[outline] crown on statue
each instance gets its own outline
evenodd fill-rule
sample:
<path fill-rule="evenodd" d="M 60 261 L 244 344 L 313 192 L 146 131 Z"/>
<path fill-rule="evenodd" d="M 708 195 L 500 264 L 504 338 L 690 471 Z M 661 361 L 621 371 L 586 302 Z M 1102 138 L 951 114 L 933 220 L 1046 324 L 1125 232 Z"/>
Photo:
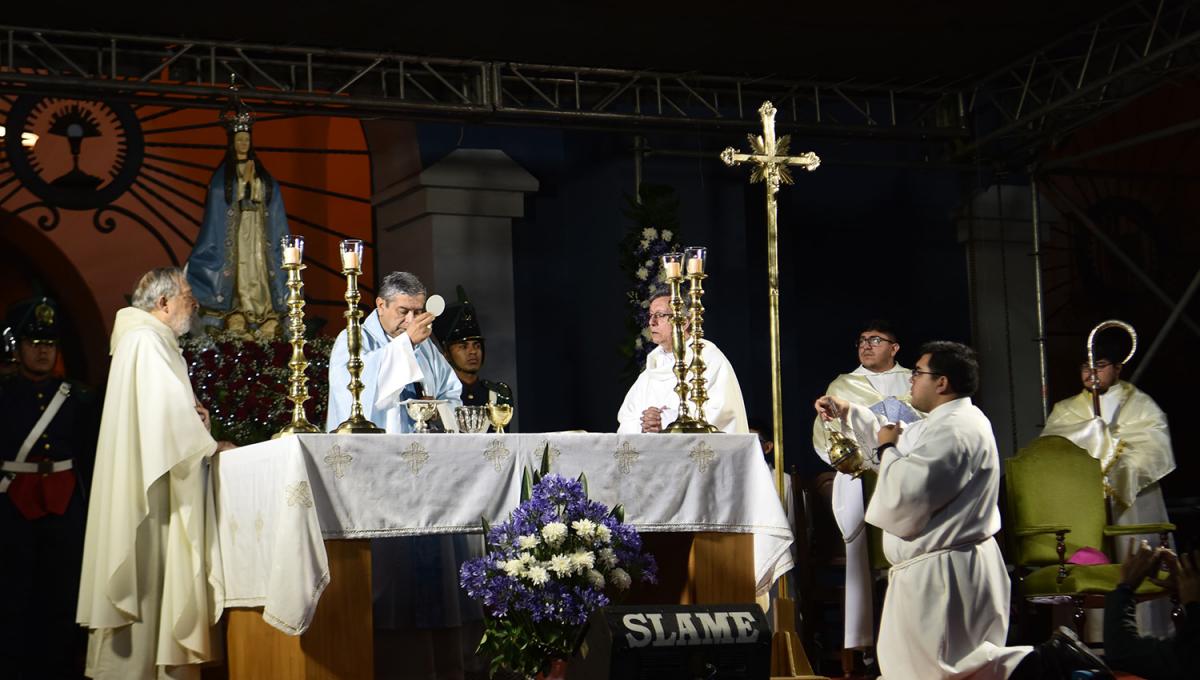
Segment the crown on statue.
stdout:
<path fill-rule="evenodd" d="M 228 103 L 221 115 L 221 119 L 228 130 L 233 133 L 250 131 L 255 119 L 255 114 L 252 109 L 241 100 L 236 82 L 236 76 L 231 75 L 230 98 Z"/>

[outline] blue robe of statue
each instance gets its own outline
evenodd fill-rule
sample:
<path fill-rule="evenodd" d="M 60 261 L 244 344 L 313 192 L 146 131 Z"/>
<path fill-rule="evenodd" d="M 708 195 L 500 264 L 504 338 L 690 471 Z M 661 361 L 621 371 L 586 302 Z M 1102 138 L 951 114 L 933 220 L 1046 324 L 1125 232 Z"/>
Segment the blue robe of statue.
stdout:
<path fill-rule="evenodd" d="M 413 424 L 405 409 L 395 405 L 417 394 L 410 387 L 391 401 L 391 407 L 376 409 L 378 375 L 385 348 L 393 340 L 382 328 L 377 311 L 372 311 L 362 324 L 362 360 L 364 364 L 360 378 L 364 385 L 361 398 L 364 416 L 381 428 L 387 428 L 389 412 L 399 411 L 401 427 L 398 431 L 388 430 L 390 434 L 406 433 L 412 430 Z M 452 369 L 431 338 L 412 348 L 423 377 L 422 382 L 426 396 L 448 401 L 451 410 L 461 405 L 461 383 Z M 349 359 L 346 331 L 342 330 L 336 338 L 329 358 L 329 398 L 325 431 L 331 431 L 350 416 L 351 396 L 347 386 L 350 380 L 347 364 Z"/>
<path fill-rule="evenodd" d="M 235 248 L 237 227 L 240 223 L 241 211 L 236 201 L 231 205 L 225 201 L 225 163 L 215 170 L 209 185 L 203 220 L 198 238 L 187 263 L 187 279 L 200 306 L 206 309 L 221 312 L 230 312 L 236 297 L 235 282 L 237 263 Z M 263 252 L 268 253 L 267 271 L 272 307 L 279 313 L 286 309 L 286 277 L 281 268 L 282 256 L 281 238 L 289 233 L 287 217 L 278 182 L 272 180 L 270 196 L 266 202 L 264 220 L 264 231 L 267 242 Z"/>
<path fill-rule="evenodd" d="M 461 626 L 464 621 L 480 620 L 480 609 L 460 591 L 457 580 L 459 568 L 464 560 L 482 554 L 477 550 L 471 551 L 466 535 L 372 539 L 373 618 L 376 629 L 441 628 Z M 399 402 L 417 396 L 410 385 L 388 401 L 386 408 L 376 408 L 379 372 L 385 349 L 394 341 L 383 329 L 376 309 L 362 323 L 362 358 L 364 365 L 360 378 L 364 384 L 361 400 L 364 416 L 382 428 L 389 422 L 400 424 L 399 430 L 388 429 L 389 434 L 410 432 L 414 424 Z M 461 382 L 431 338 L 413 348 L 426 396 L 447 400 L 452 408 L 461 405 Z M 331 431 L 349 417 L 351 404 L 347 363 L 349 359 L 346 330 L 336 337 L 329 359 L 329 400 L 325 430 Z"/>

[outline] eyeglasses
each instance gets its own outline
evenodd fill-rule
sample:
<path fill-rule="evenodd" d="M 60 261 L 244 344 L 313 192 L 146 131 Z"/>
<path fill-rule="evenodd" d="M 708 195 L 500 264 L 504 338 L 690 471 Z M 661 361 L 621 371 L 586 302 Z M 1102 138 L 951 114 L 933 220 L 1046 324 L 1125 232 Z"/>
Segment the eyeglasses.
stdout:
<path fill-rule="evenodd" d="M 866 344 L 872 347 L 877 347 L 884 343 L 895 344 L 895 342 L 882 336 L 875 335 L 868 337 L 860 337 L 856 343 L 856 347 L 861 347 Z"/>
<path fill-rule="evenodd" d="M 1095 367 L 1098 371 L 1106 369 L 1114 365 L 1113 363 L 1107 360 L 1101 360 L 1096 362 Z M 1084 372 L 1090 372 L 1091 370 L 1089 363 L 1085 362 L 1080 365 L 1080 370 Z"/>
<path fill-rule="evenodd" d="M 912 369 L 911 374 L 910 381 L 915 381 L 918 376 L 922 375 L 937 376 L 941 376 L 945 374 L 937 372 L 917 370 L 918 369 Z"/>
<path fill-rule="evenodd" d="M 659 312 L 657 313 L 651 313 L 648 315 L 649 323 L 654 324 L 661 322 L 665 320 L 669 320 L 673 318 L 673 313 L 667 313 Z"/>

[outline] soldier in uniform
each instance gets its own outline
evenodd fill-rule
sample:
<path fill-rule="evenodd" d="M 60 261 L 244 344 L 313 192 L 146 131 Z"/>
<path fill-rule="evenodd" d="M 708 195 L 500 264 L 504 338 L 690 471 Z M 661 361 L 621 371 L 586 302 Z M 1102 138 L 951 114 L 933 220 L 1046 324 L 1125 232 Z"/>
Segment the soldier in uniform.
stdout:
<path fill-rule="evenodd" d="M 23 679 L 79 678 L 82 674 L 83 631 L 74 623 L 87 509 L 86 501 L 98 430 L 98 406 L 94 393 L 75 382 L 55 377 L 60 330 L 54 301 L 44 297 L 14 305 L 8 316 L 7 331 L 13 339 L 17 372 L 0 381 L 0 497 L 0 538 L 4 556 L 0 561 L 0 677 Z"/>
<path fill-rule="evenodd" d="M 512 392 L 508 385 L 502 382 L 483 379 L 479 375 L 485 359 L 485 342 L 473 304 L 469 301 L 463 286 L 457 286 L 458 302 L 447 306 L 445 312 L 434 321 L 434 331 L 449 362 L 462 384 L 462 405 L 485 405 L 491 403 L 513 404 Z"/>

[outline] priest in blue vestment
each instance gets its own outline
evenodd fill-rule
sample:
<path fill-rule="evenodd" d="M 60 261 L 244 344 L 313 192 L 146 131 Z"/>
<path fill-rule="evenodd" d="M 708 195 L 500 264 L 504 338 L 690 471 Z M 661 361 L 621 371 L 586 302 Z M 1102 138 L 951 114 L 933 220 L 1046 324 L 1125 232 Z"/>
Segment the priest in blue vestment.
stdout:
<path fill-rule="evenodd" d="M 406 433 L 412 431 L 413 423 L 402 403 L 412 398 L 428 397 L 448 401 L 451 410 L 461 404 L 461 382 L 434 342 L 428 341 L 432 332 L 433 315 L 424 311 L 426 291 L 418 277 L 406 272 L 393 272 L 385 277 L 379 287 L 376 308 L 362 323 L 362 360 L 364 364 L 361 377 L 364 387 L 360 397 L 364 416 L 389 433 Z M 352 398 L 348 388 L 350 376 L 347 366 L 349 355 L 345 330 L 336 337 L 329 359 L 329 395 L 326 430 L 331 431 L 350 416 Z"/>
<path fill-rule="evenodd" d="M 481 610 L 458 589 L 457 572 L 463 560 L 483 554 L 479 538 L 463 535 L 431 536 L 372 539 L 373 620 L 375 629 L 376 678 L 437 677 L 462 677 L 464 664 L 477 663 L 472 654 L 479 639 Z M 364 416 L 391 434 L 412 432 L 413 423 L 402 404 L 409 399 L 428 397 L 447 401 L 451 411 L 461 404 L 461 382 L 431 337 L 434 316 L 424 310 L 427 290 L 417 277 L 407 272 L 392 272 L 379 285 L 376 308 L 362 324 L 362 404 Z M 329 360 L 329 396 L 326 430 L 331 431 L 350 416 L 352 396 L 349 391 L 348 346 L 345 330 L 336 338 Z"/>

